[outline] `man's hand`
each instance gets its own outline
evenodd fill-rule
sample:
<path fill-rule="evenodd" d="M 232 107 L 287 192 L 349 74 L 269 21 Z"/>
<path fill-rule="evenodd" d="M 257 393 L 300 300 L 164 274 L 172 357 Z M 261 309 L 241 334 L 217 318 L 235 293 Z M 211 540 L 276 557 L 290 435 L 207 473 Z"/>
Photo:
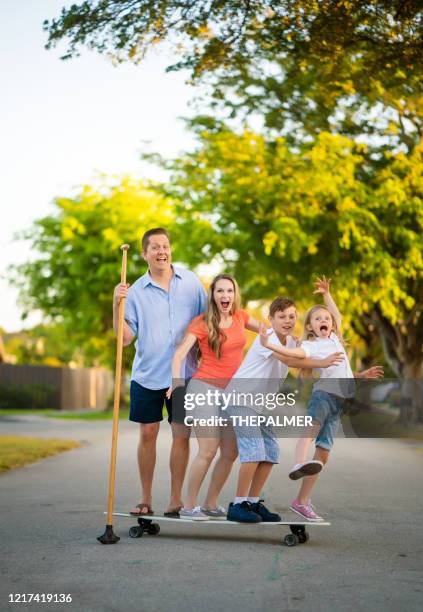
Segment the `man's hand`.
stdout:
<path fill-rule="evenodd" d="M 169 400 L 171 398 L 172 392 L 173 388 L 172 390 L 172 385 L 171 385 L 166 392 L 166 398 Z"/>
<path fill-rule="evenodd" d="M 330 293 L 330 285 L 331 279 L 326 279 L 325 275 L 324 274 L 322 278 L 317 277 L 317 278 L 315 282 L 316 290 L 312 293 L 316 294 L 320 294 L 324 295 Z"/>
<path fill-rule="evenodd" d="M 113 301 L 115 305 L 118 305 L 121 299 L 127 297 L 128 293 L 129 284 L 120 283 L 115 287 L 113 297 Z"/>
<path fill-rule="evenodd" d="M 383 378 L 384 374 L 384 371 L 382 366 L 377 365 L 369 368 L 358 373 L 360 379 L 361 378 L 367 378 L 372 379 L 379 378 Z"/>
<path fill-rule="evenodd" d="M 336 352 L 325 358 L 321 360 L 322 365 L 320 367 L 326 368 L 331 366 L 334 365 L 340 364 L 345 358 L 345 357 L 343 352 Z"/>

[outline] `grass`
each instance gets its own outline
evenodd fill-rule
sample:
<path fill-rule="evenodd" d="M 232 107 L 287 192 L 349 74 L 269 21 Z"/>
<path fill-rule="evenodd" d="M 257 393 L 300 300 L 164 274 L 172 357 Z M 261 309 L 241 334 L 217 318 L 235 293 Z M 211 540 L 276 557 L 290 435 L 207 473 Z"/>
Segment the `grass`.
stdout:
<path fill-rule="evenodd" d="M 113 414 L 112 410 L 104 411 L 95 411 L 93 410 L 80 412 L 78 411 L 61 411 L 52 409 L 38 410 L 12 409 L 0 409 L 0 416 L 32 415 L 43 416 L 60 419 L 74 419 L 91 421 L 92 420 L 111 420 Z M 120 409 L 119 413 L 120 419 L 127 419 L 129 414 L 129 409 Z"/>
<path fill-rule="evenodd" d="M 113 416 L 113 411 L 111 410 L 106 411 L 86 411 L 82 412 L 68 411 L 70 412 L 62 411 L 56 411 L 55 410 L 56 414 L 52 414 L 46 415 L 54 418 L 63 419 L 74 419 L 91 421 L 94 420 L 112 420 Z M 119 409 L 119 419 L 128 419 L 129 413 L 129 409 Z"/>
<path fill-rule="evenodd" d="M 34 409 L 8 409 L 0 408 L 0 416 L 29 415 L 27 414 L 46 415 L 53 415 L 58 411 L 51 409 L 38 410 Z"/>
<path fill-rule="evenodd" d="M 39 460 L 59 453 L 64 451 L 73 449 L 82 446 L 79 442 L 73 440 L 51 439 L 43 439 L 30 437 L 12 436 L 0 436 L 0 473 L 32 463 Z"/>

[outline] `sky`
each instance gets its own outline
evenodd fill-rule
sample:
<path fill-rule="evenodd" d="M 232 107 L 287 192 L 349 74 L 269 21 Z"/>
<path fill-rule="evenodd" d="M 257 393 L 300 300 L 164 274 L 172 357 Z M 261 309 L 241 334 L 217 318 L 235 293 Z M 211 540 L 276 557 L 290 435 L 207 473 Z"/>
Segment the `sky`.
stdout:
<path fill-rule="evenodd" d="M 48 51 L 44 49 L 46 34 L 41 30 L 44 19 L 59 15 L 61 7 L 72 3 L 65 0 L 19 0 L 2 0 L 0 7 L 0 173 L 1 186 L 0 193 L 0 326 L 9 332 L 32 326 L 41 320 L 39 313 L 34 313 L 23 323 L 17 300 L 17 290 L 6 281 L 7 267 L 34 256 L 27 245 L 15 239 L 15 233 L 29 227 L 34 220 L 52 212 L 51 202 L 57 196 L 71 195 L 79 186 L 93 179 L 98 172 L 114 175 L 129 173 L 136 176 L 151 176 L 151 168 L 141 163 L 138 156 L 146 148 L 145 141 L 149 141 L 148 149 L 169 157 L 192 146 L 193 140 L 180 118 L 190 114 L 189 101 L 194 98 L 194 90 L 185 84 L 186 73 L 165 74 L 165 68 L 173 59 L 166 50 L 151 55 L 139 66 L 125 64 L 115 67 L 107 59 L 92 51 L 82 49 L 81 57 L 65 62 L 59 59 L 64 47 Z"/>

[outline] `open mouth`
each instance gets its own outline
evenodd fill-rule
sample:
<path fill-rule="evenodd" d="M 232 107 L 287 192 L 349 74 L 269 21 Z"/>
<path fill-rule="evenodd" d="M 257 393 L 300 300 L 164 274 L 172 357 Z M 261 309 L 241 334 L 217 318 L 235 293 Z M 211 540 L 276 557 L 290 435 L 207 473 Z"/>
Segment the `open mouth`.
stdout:
<path fill-rule="evenodd" d="M 161 257 L 163 258 L 157 258 L 156 261 L 160 263 L 164 263 L 168 260 L 167 259 L 166 257 Z"/>
<path fill-rule="evenodd" d="M 230 302 L 229 300 L 222 300 L 221 303 L 222 308 L 225 309 L 229 308 Z"/>
<path fill-rule="evenodd" d="M 320 326 L 319 331 L 321 332 L 323 331 L 328 332 L 328 326 L 325 324 L 324 324 Z"/>

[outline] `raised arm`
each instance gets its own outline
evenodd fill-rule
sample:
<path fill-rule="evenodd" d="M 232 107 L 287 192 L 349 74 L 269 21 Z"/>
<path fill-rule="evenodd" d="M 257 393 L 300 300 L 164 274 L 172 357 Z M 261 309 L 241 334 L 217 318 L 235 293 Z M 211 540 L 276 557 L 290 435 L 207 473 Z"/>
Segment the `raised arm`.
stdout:
<path fill-rule="evenodd" d="M 333 298 L 330 293 L 330 285 L 331 279 L 326 279 L 325 275 L 321 278 L 317 278 L 315 282 L 316 288 L 313 294 L 319 294 L 323 295 L 324 301 L 327 308 L 334 318 L 335 322 L 337 326 L 338 330 L 340 330 L 342 319 L 341 315 L 339 311 Z"/>
<path fill-rule="evenodd" d="M 182 363 L 197 340 L 197 337 L 193 334 L 188 332 L 178 346 L 175 351 L 172 361 L 172 381 L 175 380 L 181 379 L 181 371 Z M 171 397 L 173 386 L 171 385 L 167 391 L 166 396 L 168 399 Z"/>
<path fill-rule="evenodd" d="M 260 325 L 262 325 L 259 321 L 254 318 L 255 317 L 250 316 L 248 322 L 245 327 L 250 331 L 257 333 L 259 333 L 260 329 Z"/>

